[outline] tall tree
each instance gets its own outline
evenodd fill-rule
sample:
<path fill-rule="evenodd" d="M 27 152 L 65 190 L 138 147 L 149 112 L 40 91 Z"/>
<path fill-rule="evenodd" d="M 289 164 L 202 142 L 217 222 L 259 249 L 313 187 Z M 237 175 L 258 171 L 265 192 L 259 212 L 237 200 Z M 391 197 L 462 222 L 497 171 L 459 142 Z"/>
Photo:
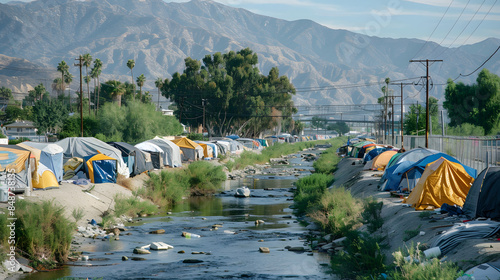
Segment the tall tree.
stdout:
<path fill-rule="evenodd" d="M 133 59 L 129 59 L 127 62 L 127 67 L 130 69 L 131 73 L 132 80 L 131 80 L 132 82 L 130 83 L 134 84 L 133 71 L 134 66 L 135 68 L 135 61 Z"/>
<path fill-rule="evenodd" d="M 408 135 L 425 135 L 426 119 L 426 111 L 425 107 L 420 104 L 412 104 L 409 108 L 409 112 L 405 114 L 404 123 L 404 133 Z M 436 131 L 439 130 L 438 113 L 438 100 L 433 97 L 429 97 L 429 108 L 430 118 L 432 126 L 432 131 Z"/>
<path fill-rule="evenodd" d="M 145 78 L 144 74 L 140 74 L 142 75 L 138 76 L 136 81 L 138 86 L 139 86 L 140 90 L 139 100 L 141 98 L 142 94 L 142 88 L 146 80 L 146 76 Z"/>
<path fill-rule="evenodd" d="M 54 90 L 58 93 L 57 94 L 58 97 L 61 96 L 64 91 L 64 80 L 60 78 L 56 78 L 53 80 L 52 87 L 52 93 Z"/>
<path fill-rule="evenodd" d="M 64 84 L 65 82 L 68 86 L 69 94 L 68 92 L 69 100 L 69 104 L 70 112 L 72 107 L 71 100 L 71 92 L 70 85 L 72 82 L 74 77 L 71 73 L 67 72 L 64 77 Z"/>
<path fill-rule="evenodd" d="M 121 107 L 121 102 L 122 96 L 125 92 L 125 90 L 124 83 L 123 85 L 120 81 L 114 80 L 109 80 L 111 81 L 107 81 L 105 84 L 111 87 L 110 93 L 113 98 L 114 102 L 116 102 L 119 107 Z"/>
<path fill-rule="evenodd" d="M 64 86 L 65 80 L 65 76 L 69 69 L 69 67 L 63 59 L 58 65 L 57 67 L 57 71 L 61 73 L 62 89 L 62 93 L 64 93 L 65 85 Z"/>
<path fill-rule="evenodd" d="M 9 101 L 13 99 L 12 90 L 3 86 L 0 89 L 0 104 L 2 105 L 6 105 L 10 102 Z"/>
<path fill-rule="evenodd" d="M 64 121 L 68 116 L 67 108 L 62 101 L 56 98 L 51 98 L 48 96 L 46 96 L 41 100 L 36 101 L 33 107 L 33 121 L 35 126 L 38 130 L 38 134 L 44 134 L 48 132 L 57 133 L 61 127 Z"/>
<path fill-rule="evenodd" d="M 95 114 L 97 117 L 97 113 L 99 109 L 100 95 L 100 83 L 99 78 L 101 74 L 103 65 L 101 60 L 99 59 L 95 59 L 94 61 L 94 65 L 91 71 L 91 76 L 95 79 L 97 80 L 97 96 L 95 96 L 96 100 L 95 101 Z M 96 89 L 93 90 L 96 91 Z"/>
<path fill-rule="evenodd" d="M 91 112 L 90 103 L 91 100 L 90 95 L 89 77 L 88 68 L 91 66 L 92 62 L 92 56 L 88 53 L 87 53 L 82 56 L 83 60 L 83 65 L 84 65 L 86 69 L 85 82 L 87 85 L 87 89 L 89 104 L 89 117 Z"/>
<path fill-rule="evenodd" d="M 162 78 L 158 77 L 155 82 L 155 86 L 157 87 L 158 91 L 158 95 L 157 110 L 160 111 L 160 98 L 161 92 L 160 92 L 162 85 L 163 87 L 164 82 Z"/>

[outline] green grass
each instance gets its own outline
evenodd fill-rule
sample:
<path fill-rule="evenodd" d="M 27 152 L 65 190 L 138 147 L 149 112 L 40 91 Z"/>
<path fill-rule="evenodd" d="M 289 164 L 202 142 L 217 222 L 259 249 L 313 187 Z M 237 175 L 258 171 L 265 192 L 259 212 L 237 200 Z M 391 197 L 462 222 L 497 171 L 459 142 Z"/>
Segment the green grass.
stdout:
<path fill-rule="evenodd" d="M 212 194 L 216 192 L 220 188 L 222 183 L 226 180 L 226 175 L 224 171 L 222 166 L 215 166 L 208 162 L 202 161 L 198 161 L 189 165 L 187 169 L 185 169 L 186 175 L 189 179 L 188 179 L 191 195 L 203 195 Z"/>
<path fill-rule="evenodd" d="M 74 221 L 77 222 L 82 219 L 84 215 L 84 211 L 86 211 L 82 208 L 77 208 L 79 209 L 73 209 L 72 213 L 72 217 L 76 220 Z"/>
<path fill-rule="evenodd" d="M 296 183 L 297 188 L 295 192 L 294 199 L 294 206 L 295 210 L 298 215 L 303 215 L 314 209 L 318 204 L 321 199 L 327 191 L 328 186 L 333 183 L 333 176 L 324 174 L 312 174 L 312 175 L 299 179 Z"/>
<path fill-rule="evenodd" d="M 321 154 L 320 158 L 313 163 L 313 166 L 316 172 L 327 174 L 331 174 L 336 170 L 337 166 L 341 159 L 336 153 L 337 148 L 341 145 L 336 144 L 338 145 L 332 145 L 332 147 L 327 149 Z"/>
<path fill-rule="evenodd" d="M 16 247 L 29 254 L 33 260 L 38 260 L 45 257 L 48 261 L 55 260 L 59 262 L 65 261 L 68 255 L 73 234 L 76 225 L 64 216 L 64 210 L 61 206 L 57 206 L 53 201 L 46 201 L 39 203 L 33 203 L 22 200 L 17 200 L 15 206 L 16 226 L 15 230 L 16 236 Z"/>
<path fill-rule="evenodd" d="M 381 215 L 382 208 L 383 206 L 383 202 L 379 202 L 371 196 L 364 201 L 364 209 L 362 215 L 362 220 L 363 224 L 367 225 L 368 232 L 373 233 L 383 226 L 384 221 Z"/>
<path fill-rule="evenodd" d="M 433 212 L 431 211 L 421 211 L 419 214 L 419 218 L 424 219 L 431 217 L 433 214 Z"/>
<path fill-rule="evenodd" d="M 123 215 L 131 217 L 144 214 L 150 215 L 158 212 L 158 207 L 150 201 L 146 200 L 142 200 L 138 197 L 134 196 L 129 197 L 125 197 L 122 195 L 117 194 L 114 199 L 115 203 L 114 216 L 119 217 Z"/>
<path fill-rule="evenodd" d="M 406 230 L 404 233 L 403 241 L 408 241 L 419 234 L 421 225 L 419 225 L 416 229 L 410 230 Z"/>

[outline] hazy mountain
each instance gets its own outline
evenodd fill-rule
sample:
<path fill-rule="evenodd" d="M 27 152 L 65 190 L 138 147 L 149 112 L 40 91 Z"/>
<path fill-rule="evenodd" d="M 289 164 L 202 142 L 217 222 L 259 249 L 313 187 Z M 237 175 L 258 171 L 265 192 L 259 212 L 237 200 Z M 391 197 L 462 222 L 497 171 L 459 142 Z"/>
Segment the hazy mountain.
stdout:
<path fill-rule="evenodd" d="M 371 37 L 343 30 L 333 30 L 309 20 L 288 21 L 255 14 L 243 9 L 233 8 L 207 0 L 195 0 L 185 3 L 166 3 L 160 0 L 40 0 L 28 3 L 0 4 L 0 53 L 8 56 L 22 58 L 53 69 L 63 59 L 71 66 L 78 55 L 88 53 L 104 62 L 103 78 L 130 81 L 130 71 L 126 66 L 127 59 L 135 59 L 134 77 L 143 73 L 147 78 L 147 85 L 152 92 L 157 92 L 152 82 L 158 77 L 170 77 L 173 73 L 184 69 L 184 58 L 189 56 L 198 59 L 215 52 L 225 52 L 249 47 L 259 55 L 259 65 L 261 72 L 267 74 L 271 67 L 278 66 L 281 74 L 288 75 L 299 90 L 295 100 L 297 104 L 340 104 L 375 103 L 380 94 L 380 85 L 356 87 L 345 85 L 381 82 L 387 77 L 396 80 L 425 75 L 425 69 L 417 65 L 409 65 L 408 61 L 418 54 L 415 58 L 443 59 L 444 63 L 432 65 L 431 73 L 434 84 L 446 83 L 446 79 L 471 72 L 481 64 L 499 45 L 500 39 L 489 39 L 479 43 L 452 49 L 447 49 L 436 44 L 415 39 L 396 39 Z M 500 60 L 496 58 L 484 65 L 493 72 L 500 74 Z M 419 99 L 418 88 L 407 87 L 407 93 Z M 442 97 L 442 86 L 436 85 L 431 94 Z M 462 81 L 472 82 L 477 75 L 473 74 Z M 77 68 L 71 67 L 72 74 L 76 74 Z"/>

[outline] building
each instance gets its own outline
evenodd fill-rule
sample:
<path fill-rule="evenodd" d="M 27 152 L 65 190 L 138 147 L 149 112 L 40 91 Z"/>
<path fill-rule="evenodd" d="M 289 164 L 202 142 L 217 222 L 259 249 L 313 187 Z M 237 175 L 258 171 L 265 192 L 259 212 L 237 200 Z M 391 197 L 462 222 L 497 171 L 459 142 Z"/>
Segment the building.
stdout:
<path fill-rule="evenodd" d="M 47 142 L 47 137 L 43 135 L 37 135 L 37 130 L 32 121 L 16 121 L 16 122 L 3 126 L 2 130 L 4 135 L 8 137 L 9 140 L 14 140 L 22 138 L 27 138 L 32 141 L 43 142 Z"/>

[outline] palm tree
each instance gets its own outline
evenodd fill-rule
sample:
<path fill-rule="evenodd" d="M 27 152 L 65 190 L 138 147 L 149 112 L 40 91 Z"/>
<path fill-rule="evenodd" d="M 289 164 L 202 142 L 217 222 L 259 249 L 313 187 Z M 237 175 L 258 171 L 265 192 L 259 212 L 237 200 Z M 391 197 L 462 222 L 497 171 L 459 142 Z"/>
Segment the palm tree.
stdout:
<path fill-rule="evenodd" d="M 139 76 L 138 76 L 136 81 L 138 86 L 140 87 L 140 93 L 139 97 L 143 96 L 142 95 L 142 88 L 146 80 L 146 77 L 142 74 Z"/>
<path fill-rule="evenodd" d="M 89 91 L 89 84 L 92 79 L 91 76 L 87 75 L 83 77 L 84 82 L 87 84 L 87 87 Z M 88 95 L 89 109 L 89 117 L 90 115 L 91 100 L 90 97 L 90 90 Z"/>
<path fill-rule="evenodd" d="M 57 67 L 57 71 L 60 72 L 61 72 L 61 77 L 63 92 L 64 90 L 64 77 L 67 72 L 68 72 L 69 68 L 69 67 L 63 59 L 58 65 Z"/>
<path fill-rule="evenodd" d="M 69 95 L 69 106 L 71 112 L 71 94 L 70 87 L 69 87 L 72 82 L 74 77 L 71 73 L 67 72 L 64 76 L 64 81 L 67 85 L 68 83 Z"/>
<path fill-rule="evenodd" d="M 100 89 L 99 75 L 100 77 L 102 70 L 102 63 L 100 59 L 95 59 L 94 64 L 94 66 L 92 70 L 92 74 L 91 74 L 94 79 L 97 79 L 97 96 L 95 104 L 96 104 L 95 109 L 95 115 L 97 115 L 97 112 L 99 108 Z"/>
<path fill-rule="evenodd" d="M 133 71 L 134 66 L 135 68 L 135 61 L 133 59 L 129 59 L 127 63 L 127 67 L 131 70 L 132 82 L 132 84 L 134 84 Z"/>
<path fill-rule="evenodd" d="M 112 87 L 111 94 L 111 95 L 113 98 L 114 102 L 116 102 L 121 108 L 121 98 L 122 96 L 125 92 L 124 84 L 123 84 L 119 81 L 113 80 L 109 80 L 111 81 L 107 81 L 106 84 Z"/>
<path fill-rule="evenodd" d="M 158 101 L 157 106 L 159 112 L 160 109 L 160 90 L 163 85 L 164 82 L 162 78 L 158 77 L 156 81 L 155 82 L 155 86 L 157 87 L 158 91 Z"/>
<path fill-rule="evenodd" d="M 52 84 L 52 88 L 53 92 L 55 89 L 57 92 L 57 96 L 59 96 L 62 94 L 60 93 L 64 91 L 63 85 L 64 83 L 62 79 L 61 78 L 58 78 L 54 79 Z"/>
<path fill-rule="evenodd" d="M 88 53 L 87 53 L 82 56 L 83 60 L 83 64 L 86 68 L 86 76 L 87 89 L 89 104 L 89 117 L 90 115 L 90 99 L 91 101 L 90 94 L 90 89 L 89 84 L 87 81 L 88 80 L 87 77 L 89 76 L 88 71 L 88 67 L 90 67 L 92 62 L 92 56 Z"/>

